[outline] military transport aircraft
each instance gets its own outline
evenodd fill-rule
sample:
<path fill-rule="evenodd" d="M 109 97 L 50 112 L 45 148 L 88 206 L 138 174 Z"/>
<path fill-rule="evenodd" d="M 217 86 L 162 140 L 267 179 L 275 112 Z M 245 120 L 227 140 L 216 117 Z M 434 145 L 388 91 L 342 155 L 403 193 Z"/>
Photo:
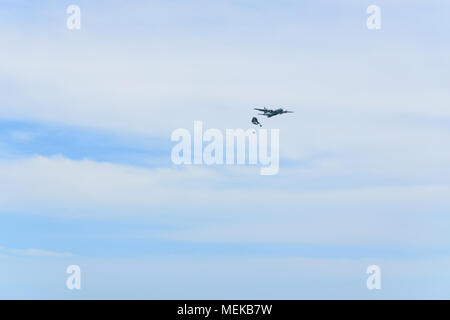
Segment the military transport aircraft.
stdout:
<path fill-rule="evenodd" d="M 290 111 L 284 110 L 281 108 L 273 110 L 272 109 L 268 109 L 264 107 L 263 109 L 258 108 L 254 108 L 254 110 L 255 110 L 263 112 L 264 113 L 258 115 L 263 115 L 268 117 L 269 118 L 274 116 L 277 115 L 285 113 L 293 113 L 293 111 Z"/>

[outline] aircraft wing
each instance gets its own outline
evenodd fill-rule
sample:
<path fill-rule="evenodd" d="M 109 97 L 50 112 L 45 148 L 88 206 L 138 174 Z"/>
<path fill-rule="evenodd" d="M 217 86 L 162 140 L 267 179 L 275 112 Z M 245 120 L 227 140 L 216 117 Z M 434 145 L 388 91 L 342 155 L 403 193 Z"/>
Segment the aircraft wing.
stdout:
<path fill-rule="evenodd" d="M 253 109 L 258 111 L 265 112 L 269 110 L 266 109 L 255 108 Z"/>

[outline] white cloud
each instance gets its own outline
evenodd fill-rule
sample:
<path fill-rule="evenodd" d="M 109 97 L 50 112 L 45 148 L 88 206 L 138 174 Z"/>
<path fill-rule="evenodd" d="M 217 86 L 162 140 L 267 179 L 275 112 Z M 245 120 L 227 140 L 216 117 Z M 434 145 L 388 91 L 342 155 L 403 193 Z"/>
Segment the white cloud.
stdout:
<path fill-rule="evenodd" d="M 51 251 L 39 249 L 12 249 L 0 246 L 0 253 L 2 253 L 7 256 L 12 255 L 34 257 L 70 257 L 73 255 L 70 253 L 62 253 Z"/>
<path fill-rule="evenodd" d="M 73 160 L 60 156 L 48 157 L 37 156 L 29 158 L 0 161 L 0 174 L 2 181 L 0 198 L 3 205 L 22 206 L 29 208 L 31 204 L 48 206 L 64 204 L 66 206 L 101 206 L 107 208 L 124 205 L 147 206 L 169 204 L 189 205 L 202 204 L 206 205 L 239 204 L 247 203 L 246 199 L 259 199 L 262 203 L 309 204 L 327 203 L 340 204 L 375 204 L 382 200 L 384 203 L 397 204 L 420 201 L 448 204 L 447 194 L 450 188 L 446 185 L 420 185 L 333 189 L 314 191 L 291 188 L 294 180 L 287 179 L 288 190 L 270 190 L 270 183 L 280 183 L 280 176 L 274 176 L 273 181 L 259 176 L 256 167 L 241 167 L 236 170 L 222 167 L 216 168 L 200 167 L 196 166 L 150 169 L 89 160 Z M 244 174 L 247 179 L 254 178 L 241 186 L 230 184 L 236 176 Z M 270 194 L 274 194 L 273 198 L 259 197 L 262 189 Z M 282 180 L 298 170 L 294 168 L 281 176 Z M 259 188 L 257 180 L 262 180 Z M 201 192 L 208 190 L 207 195 Z M 253 184 L 253 189 L 247 188 Z"/>
<path fill-rule="evenodd" d="M 96 19 L 79 34 L 58 32 L 45 24 L 28 35 L 12 28 L 4 29 L 0 38 L 7 50 L 0 52 L 2 75 L 13 88 L 0 108 L 0 116 L 100 127 L 165 135 L 177 127 L 191 125 L 194 119 L 209 121 L 215 126 L 248 126 L 252 107 L 261 105 L 292 106 L 298 113 L 297 121 L 302 121 L 306 112 L 316 114 L 313 124 L 324 129 L 336 120 L 345 119 L 361 120 L 361 115 L 417 115 L 450 116 L 446 103 L 449 99 L 448 78 L 440 76 L 449 68 L 448 61 L 432 47 L 419 49 L 409 41 L 394 41 L 389 37 L 384 42 L 361 31 L 351 35 L 333 33 L 341 47 L 330 48 L 317 42 L 330 40 L 331 24 L 318 8 L 308 8 L 321 19 L 316 24 L 311 16 L 305 21 L 289 14 L 291 3 L 278 10 L 291 18 L 287 25 L 280 15 L 275 19 L 264 19 L 272 8 L 264 6 L 250 10 L 244 6 L 197 3 L 203 10 L 188 9 L 182 4 L 172 5 L 153 3 L 154 9 L 150 6 L 125 6 L 127 11 L 144 19 L 151 15 L 159 23 L 135 26 L 131 21 L 120 19 L 123 10 L 115 6 L 89 6 Z M 201 36 L 196 33 L 207 28 L 196 19 L 213 19 L 218 17 L 225 24 L 224 29 L 233 29 L 236 33 L 228 34 L 219 28 Z M 113 21 L 125 29 L 120 33 L 99 33 Z M 175 17 L 187 19 L 186 24 L 194 28 L 184 29 L 174 22 Z M 403 29 L 394 29 L 392 37 L 404 37 Z M 252 23 L 258 22 L 258 28 L 248 28 L 249 18 Z M 361 10 L 361 26 L 364 26 L 364 10 Z M 301 127 L 305 122 L 296 122 L 291 127 Z M 145 31 L 138 32 L 131 27 L 143 27 Z M 373 126 L 384 125 L 380 118 Z M 338 128 L 345 131 L 346 121 Z M 346 4 L 354 9 L 360 5 Z M 313 30 L 311 24 L 318 28 Z"/>
<path fill-rule="evenodd" d="M 313 191 L 294 187 L 295 176 L 285 175 L 269 180 L 259 176 L 256 169 L 242 168 L 236 171 L 199 167 L 156 169 L 146 169 L 108 163 L 100 163 L 88 160 L 75 161 L 60 156 L 51 158 L 37 157 L 0 163 L 0 204 L 5 212 L 26 212 L 44 215 L 100 219 L 116 219 L 132 221 L 151 221 L 173 226 L 174 230 L 135 235 L 170 240 L 222 242 L 266 242 L 341 243 L 395 243 L 400 244 L 447 243 L 449 231 L 441 209 L 450 207 L 450 187 L 446 185 L 381 186 L 377 187 L 317 190 Z M 249 179 L 242 185 L 233 184 L 237 176 L 244 180 Z M 287 183 L 289 188 L 282 188 L 283 182 Z M 246 171 L 255 171 L 253 177 Z M 271 186 L 271 181 L 277 182 Z"/>
<path fill-rule="evenodd" d="M 294 167 L 281 167 L 280 175 L 266 179 L 259 176 L 256 168 L 211 168 L 201 167 L 150 169 L 89 160 L 75 161 L 62 156 L 10 159 L 8 146 L 0 145 L 0 152 L 8 157 L 0 162 L 0 213 L 13 212 L 98 219 L 144 220 L 175 227 L 171 230 L 132 235 L 167 240 L 200 242 L 353 244 L 390 245 L 438 245 L 448 247 L 450 230 L 446 211 L 449 207 L 450 145 L 448 126 L 450 114 L 448 46 L 440 37 L 449 30 L 442 3 L 419 5 L 404 1 L 388 4 L 390 15 L 383 15 L 383 32 L 368 34 L 364 28 L 364 9 L 359 1 L 353 1 L 349 7 L 355 15 L 321 5 L 291 10 L 295 0 L 278 9 L 266 4 L 251 9 L 207 1 L 195 5 L 158 3 L 156 7 L 110 4 L 84 7 L 82 33 L 68 33 L 58 10 L 45 8 L 33 17 L 39 22 L 26 24 L 9 14 L 1 19 L 0 46 L 8 49 L 0 51 L 0 117 L 102 128 L 168 137 L 171 131 L 179 127 L 191 128 L 194 120 L 204 120 L 207 127 L 247 127 L 255 106 L 289 106 L 297 113 L 263 122 L 266 127 L 281 127 L 282 158 L 297 161 Z M 165 272 L 165 280 L 150 289 L 165 296 L 198 297 L 207 292 L 231 293 L 248 288 L 248 283 L 236 280 L 244 273 L 257 293 L 267 297 L 275 288 L 286 289 L 286 297 L 297 297 L 298 287 L 291 285 L 292 277 L 301 284 L 317 269 L 328 270 L 302 288 L 319 288 L 312 294 L 323 298 L 324 289 L 332 298 L 353 295 L 339 291 L 346 281 L 334 281 L 349 270 L 364 271 L 353 263 L 284 258 L 237 261 L 183 261 L 187 271 L 180 274 L 180 261 L 156 259 L 145 264 L 145 272 L 136 272 L 142 261 L 98 263 L 97 275 L 102 282 L 95 293 L 103 293 L 113 278 L 131 279 L 135 285 L 127 294 L 143 293 L 142 281 L 154 270 Z M 30 258 L 67 256 L 63 254 L 37 249 L 0 249 L 0 257 L 15 255 Z M 445 259 L 414 264 L 422 278 L 449 263 Z M 0 275 L 20 269 L 19 284 L 30 266 L 21 262 L 13 264 L 0 264 Z M 183 290 L 200 284 L 195 280 L 206 275 L 212 280 L 224 279 L 219 288 L 201 281 L 202 292 L 195 294 Z M 56 281 L 54 265 L 44 265 L 50 281 Z M 167 285 L 175 275 L 185 285 L 181 288 Z M 433 281 L 435 296 L 448 286 Z M 411 264 L 403 263 L 396 269 L 407 274 L 411 271 Z M 16 131 L 12 138 L 27 140 L 30 136 Z M 116 296 L 124 296 L 123 285 L 114 287 Z M 266 275 L 272 276 L 270 285 L 259 283 Z M 428 286 L 422 284 L 415 293 L 420 296 Z M 122 12 L 128 12 L 134 19 L 124 19 Z M 319 284 L 333 282 L 333 290 Z M 311 297 L 311 292 L 301 292 L 300 296 Z M 406 279 L 416 281 L 417 273 Z"/>
<path fill-rule="evenodd" d="M 433 47 L 416 48 L 414 42 L 394 40 L 410 34 L 398 28 L 381 40 L 362 31 L 354 31 L 351 36 L 336 33 L 330 47 L 319 42 L 329 38 L 330 29 L 317 22 L 314 37 L 303 30 L 314 21 L 276 19 L 276 29 L 263 18 L 269 8 L 260 8 L 256 15 L 242 8 L 206 8 L 222 18 L 235 33 L 228 33 L 215 29 L 199 38 L 195 31 L 206 29 L 195 25 L 180 36 L 180 26 L 157 32 L 126 30 L 110 35 L 100 33 L 122 12 L 107 5 L 96 25 L 83 26 L 83 32 L 78 34 L 38 28 L 28 35 L 12 27 L 2 29 L 0 40 L 8 49 L 0 52 L 1 77 L 8 82 L 8 95 L 2 95 L 1 117 L 108 128 L 169 137 L 172 130 L 181 127 L 191 128 L 194 120 L 204 120 L 206 127 L 247 127 L 255 105 L 291 106 L 297 113 L 262 122 L 268 127 L 280 127 L 282 159 L 294 160 L 297 164 L 291 168 L 281 166 L 280 175 L 264 181 L 254 168 L 170 168 L 153 170 L 87 160 L 75 161 L 61 157 L 4 160 L 0 164 L 0 203 L 5 210 L 35 212 L 40 214 L 111 218 L 155 219 L 176 224 L 184 216 L 214 217 L 220 220 L 243 219 L 239 225 L 226 224 L 206 229 L 199 226 L 161 237 L 198 240 L 231 239 L 232 234 L 242 241 L 267 237 L 275 241 L 333 241 L 351 241 L 369 234 L 374 242 L 379 234 L 391 240 L 408 218 L 407 213 L 422 209 L 422 217 L 415 218 L 406 238 L 411 242 L 423 223 L 436 241 L 442 234 L 438 219 L 427 223 L 423 212 L 435 212 L 448 207 L 450 146 L 449 132 L 446 125 L 449 118 L 448 78 L 441 77 L 449 67 L 448 61 Z M 272 36 L 232 23 L 247 21 L 249 17 Z M 163 13 L 157 21 L 161 24 L 170 13 L 182 18 L 183 8 L 164 7 Z M 320 229 L 326 219 L 341 227 L 334 230 Z M 189 17 L 213 17 L 191 10 Z M 369 227 L 375 210 L 380 210 L 374 223 L 377 227 Z M 358 225 L 349 230 L 350 221 L 357 221 Z M 281 231 L 273 234 L 270 225 Z M 339 47 L 329 50 L 334 43 L 339 43 Z M 227 21 L 227 15 L 239 18 Z M 127 10 L 143 11 L 134 7 Z M 261 219 L 260 225 L 252 219 Z"/>
<path fill-rule="evenodd" d="M 266 42 L 259 42 L 252 46 L 229 47 L 217 40 L 205 41 L 188 37 L 184 39 L 175 38 L 173 42 L 156 35 L 150 36 L 148 42 L 141 39 L 131 49 L 116 45 L 120 40 L 107 37 L 99 42 L 96 35 L 88 32 L 82 38 L 61 36 L 51 39 L 38 31 L 31 36 L 3 32 L 1 38 L 10 49 L 0 52 L 2 75 L 14 89 L 3 95 L 4 102 L 0 106 L 0 117 L 33 120 L 111 129 L 169 138 L 172 131 L 180 127 L 191 129 L 195 120 L 203 120 L 207 128 L 248 128 L 254 107 L 263 105 L 288 106 L 296 113 L 268 120 L 260 119 L 265 127 L 281 128 L 281 155 L 285 158 L 302 161 L 323 153 L 334 154 L 330 162 L 338 170 L 371 170 L 374 175 L 394 177 L 411 177 L 422 178 L 424 184 L 429 177 L 449 176 L 448 162 L 450 158 L 450 134 L 445 125 L 435 126 L 437 121 L 450 122 L 449 109 L 446 104 L 450 99 L 445 80 L 438 77 L 449 66 L 440 59 L 433 59 L 434 52 L 419 52 L 403 46 L 396 47 L 396 55 L 392 56 L 391 49 L 381 47 L 377 55 L 348 52 L 331 55 L 310 47 L 268 48 Z M 89 52 L 96 52 L 96 60 Z"/>

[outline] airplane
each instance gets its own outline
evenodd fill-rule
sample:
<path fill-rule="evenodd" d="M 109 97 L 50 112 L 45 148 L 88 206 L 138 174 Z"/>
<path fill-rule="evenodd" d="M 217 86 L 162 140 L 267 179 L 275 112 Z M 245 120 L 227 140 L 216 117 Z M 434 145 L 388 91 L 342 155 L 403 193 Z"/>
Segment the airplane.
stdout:
<path fill-rule="evenodd" d="M 277 115 L 285 113 L 293 113 L 293 111 L 290 111 L 284 110 L 281 108 L 273 110 L 272 109 L 268 109 L 264 107 L 263 109 L 258 108 L 254 108 L 254 110 L 255 110 L 263 112 L 264 113 L 258 115 L 263 115 L 268 117 L 269 118 L 274 116 Z"/>

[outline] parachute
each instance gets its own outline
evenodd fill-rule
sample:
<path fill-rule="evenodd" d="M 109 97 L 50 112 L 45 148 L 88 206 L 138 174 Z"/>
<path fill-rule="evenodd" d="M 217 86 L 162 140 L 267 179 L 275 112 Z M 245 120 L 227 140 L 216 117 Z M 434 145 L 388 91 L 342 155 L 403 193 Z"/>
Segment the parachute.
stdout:
<path fill-rule="evenodd" d="M 263 126 L 261 125 L 256 117 L 253 117 L 251 121 L 254 125 L 259 125 L 261 127 Z"/>

